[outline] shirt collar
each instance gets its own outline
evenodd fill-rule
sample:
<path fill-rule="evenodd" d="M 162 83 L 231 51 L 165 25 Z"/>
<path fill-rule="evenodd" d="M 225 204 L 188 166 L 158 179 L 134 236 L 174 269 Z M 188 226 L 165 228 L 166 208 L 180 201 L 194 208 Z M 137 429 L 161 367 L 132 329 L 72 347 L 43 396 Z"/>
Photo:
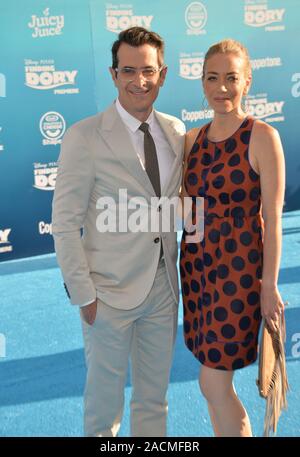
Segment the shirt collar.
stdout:
<path fill-rule="evenodd" d="M 141 121 L 137 119 L 125 110 L 121 104 L 118 98 L 117 97 L 116 104 L 116 108 L 122 120 L 129 130 L 133 133 L 135 133 L 139 128 L 142 122 Z M 150 131 L 153 126 L 154 120 L 154 115 L 153 108 L 149 116 L 145 122 L 149 124 L 150 128 Z"/>

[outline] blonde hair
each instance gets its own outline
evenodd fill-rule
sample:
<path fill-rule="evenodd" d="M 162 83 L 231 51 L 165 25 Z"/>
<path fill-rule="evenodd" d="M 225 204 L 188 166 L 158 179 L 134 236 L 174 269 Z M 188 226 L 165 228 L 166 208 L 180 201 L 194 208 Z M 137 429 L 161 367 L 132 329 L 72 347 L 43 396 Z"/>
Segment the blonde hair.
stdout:
<path fill-rule="evenodd" d="M 211 46 L 206 53 L 204 60 L 203 69 L 203 78 L 205 73 L 205 67 L 208 59 L 214 55 L 220 53 L 222 54 L 231 53 L 235 54 L 239 56 L 244 60 L 245 66 L 245 73 L 247 77 L 251 74 L 251 66 L 249 54 L 247 49 L 244 45 L 237 41 L 232 39 L 225 39 Z"/>

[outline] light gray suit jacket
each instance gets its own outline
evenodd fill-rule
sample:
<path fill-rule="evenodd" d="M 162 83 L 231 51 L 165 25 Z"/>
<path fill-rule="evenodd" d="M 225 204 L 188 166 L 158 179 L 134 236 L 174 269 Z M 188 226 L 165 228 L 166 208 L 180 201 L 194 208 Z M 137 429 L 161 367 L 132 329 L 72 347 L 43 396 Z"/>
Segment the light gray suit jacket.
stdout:
<path fill-rule="evenodd" d="M 59 166 L 53 202 L 52 225 L 56 254 L 70 299 L 72 304 L 80 305 L 94 300 L 96 296 L 105 303 L 117 309 L 131 309 L 141 304 L 148 294 L 153 284 L 159 259 L 161 241 L 157 242 L 158 237 L 162 240 L 164 254 L 168 275 L 174 298 L 178 301 L 178 284 L 176 264 L 178 250 L 175 230 L 169 233 L 133 232 L 99 233 L 96 223 L 100 212 L 96 205 L 99 198 L 107 196 L 114 198 L 118 210 L 119 189 L 127 189 L 128 198 L 140 196 L 146 199 L 150 206 L 151 197 L 155 197 L 155 193 L 148 176 L 139 161 L 125 126 L 113 104 L 104 112 L 80 121 L 69 128 L 64 136 L 59 159 Z M 178 195 L 181 182 L 185 127 L 183 123 L 175 117 L 160 113 L 155 111 L 155 115 L 175 155 L 172 169 L 168 181 L 162 189 L 162 195 L 171 198 Z M 157 208 L 152 208 L 152 213 L 159 215 Z M 83 227 L 83 237 L 79 231 Z"/>

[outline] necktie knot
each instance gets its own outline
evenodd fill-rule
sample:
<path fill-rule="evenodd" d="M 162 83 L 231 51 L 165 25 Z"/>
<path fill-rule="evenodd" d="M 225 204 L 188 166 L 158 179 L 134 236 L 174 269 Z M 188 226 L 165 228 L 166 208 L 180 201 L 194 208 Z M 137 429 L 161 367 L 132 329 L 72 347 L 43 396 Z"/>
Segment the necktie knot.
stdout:
<path fill-rule="evenodd" d="M 145 122 L 143 122 L 139 127 L 140 130 L 144 133 L 148 132 L 149 130 L 149 124 Z"/>

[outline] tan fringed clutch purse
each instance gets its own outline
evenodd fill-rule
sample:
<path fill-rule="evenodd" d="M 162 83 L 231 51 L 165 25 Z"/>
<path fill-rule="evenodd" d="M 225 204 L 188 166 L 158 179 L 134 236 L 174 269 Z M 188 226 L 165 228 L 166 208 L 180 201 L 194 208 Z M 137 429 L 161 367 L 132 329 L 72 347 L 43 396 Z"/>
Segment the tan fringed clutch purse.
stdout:
<path fill-rule="evenodd" d="M 286 370 L 284 342 L 286 338 L 285 322 L 284 313 L 282 313 L 280 320 L 278 332 L 271 332 L 268 327 L 265 321 L 262 322 L 262 333 L 259 351 L 259 365 L 257 385 L 261 396 L 266 399 L 266 410 L 264 424 L 264 436 L 268 436 L 271 430 L 276 433 L 277 425 L 282 409 L 287 409 L 287 402 L 286 395 L 289 388 Z"/>

